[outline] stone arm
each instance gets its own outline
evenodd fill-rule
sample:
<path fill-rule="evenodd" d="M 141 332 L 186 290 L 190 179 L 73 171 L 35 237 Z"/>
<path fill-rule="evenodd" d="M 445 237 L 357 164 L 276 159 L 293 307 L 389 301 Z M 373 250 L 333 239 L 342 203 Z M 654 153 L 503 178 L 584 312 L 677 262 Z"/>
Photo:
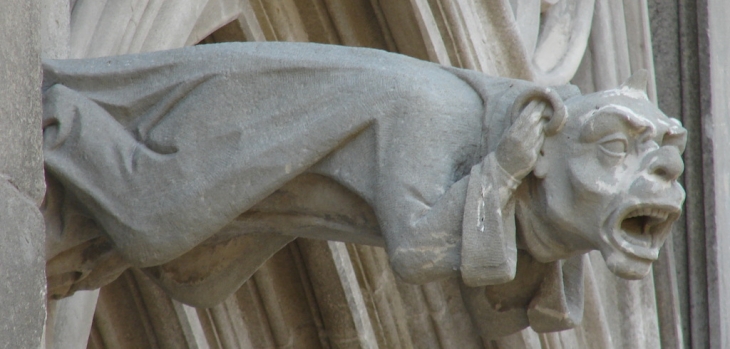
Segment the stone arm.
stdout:
<path fill-rule="evenodd" d="M 395 190 L 390 195 L 400 209 L 389 214 L 380 215 L 392 265 L 399 276 L 411 283 L 423 283 L 458 276 L 489 280 L 493 283 L 506 282 L 514 277 L 516 258 L 513 192 L 520 182 L 505 173 L 492 153 L 472 168 L 470 174 L 455 182 L 432 206 L 419 200 L 424 195 L 413 190 L 397 199 Z M 416 211 L 407 217 L 402 217 L 408 210 L 404 206 L 409 206 Z M 487 236 L 488 245 L 483 244 L 479 234 Z M 485 269 L 476 267 L 485 261 L 490 268 Z M 474 263 L 473 258 L 482 259 Z"/>
<path fill-rule="evenodd" d="M 475 287 L 505 283 L 515 278 L 517 259 L 515 215 L 515 201 L 512 194 L 526 175 L 533 171 L 543 144 L 545 135 L 555 133 L 562 128 L 566 114 L 562 101 L 555 91 L 538 87 L 526 90 L 515 100 L 510 117 L 514 119 L 513 123 L 501 139 L 496 150 L 488 155 L 481 164 L 473 167 L 467 195 L 462 233 L 462 248 L 461 273 L 464 283 L 469 286 Z"/>
<path fill-rule="evenodd" d="M 506 282 L 514 278 L 517 258 L 513 192 L 533 167 L 544 138 L 543 131 L 546 120 L 544 116 L 545 103 L 531 102 L 522 111 L 497 148 L 472 167 L 468 174 L 451 183 L 466 149 L 461 144 L 450 142 L 425 147 L 423 142 L 427 135 L 398 140 L 388 151 L 391 161 L 397 160 L 400 166 L 395 167 L 395 163 L 385 163 L 385 173 L 381 173 L 378 214 L 393 268 L 399 276 L 411 283 L 423 283 L 461 275 L 467 285 L 480 286 Z M 425 120 L 434 128 L 457 133 L 463 137 L 443 137 L 439 139 L 474 139 L 473 130 L 461 129 L 458 120 L 470 119 L 468 114 L 442 120 L 445 124 L 439 128 L 433 120 Z M 441 110 L 442 115 L 459 115 L 458 109 Z M 465 100 L 451 105 L 469 105 Z"/>

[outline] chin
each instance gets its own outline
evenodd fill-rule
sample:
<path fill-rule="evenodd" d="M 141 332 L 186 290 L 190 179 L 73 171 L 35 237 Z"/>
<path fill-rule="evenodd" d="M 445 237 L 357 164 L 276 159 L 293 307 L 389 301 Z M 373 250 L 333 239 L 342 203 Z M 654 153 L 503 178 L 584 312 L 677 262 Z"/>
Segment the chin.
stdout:
<path fill-rule="evenodd" d="M 603 257 L 609 270 L 616 275 L 624 279 L 635 280 L 641 279 L 648 275 L 651 270 L 652 264 L 655 260 L 651 260 L 636 258 L 617 251 L 605 253 L 601 251 Z"/>

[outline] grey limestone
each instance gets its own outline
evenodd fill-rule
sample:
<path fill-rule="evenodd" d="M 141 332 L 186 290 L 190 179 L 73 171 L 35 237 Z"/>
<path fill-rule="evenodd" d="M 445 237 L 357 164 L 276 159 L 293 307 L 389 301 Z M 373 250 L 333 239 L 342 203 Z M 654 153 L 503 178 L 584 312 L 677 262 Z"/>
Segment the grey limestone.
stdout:
<path fill-rule="evenodd" d="M 41 50 L 43 58 L 54 59 L 63 59 L 69 57 L 70 37 L 70 21 L 71 15 L 70 2 L 67 0 L 42 0 L 40 24 Z"/>
<path fill-rule="evenodd" d="M 539 333 L 571 328 L 581 322 L 583 305 L 583 253 L 599 249 L 610 271 L 633 280 L 647 275 L 682 208 L 685 193 L 677 179 L 682 172 L 686 132 L 678 121 L 666 117 L 646 96 L 647 72 L 640 72 L 619 88 L 583 96 L 572 86 L 546 88 L 532 83 L 459 70 L 380 51 L 309 44 L 230 44 L 82 61 L 47 61 L 44 66 L 44 149 L 48 172 L 62 184 L 65 193 L 52 185 L 51 198 L 65 195 L 75 198 L 101 228 L 102 236 L 86 241 L 146 271 L 173 296 L 192 304 L 217 303 L 240 286 L 266 259 L 297 235 L 386 246 L 393 270 L 407 282 L 421 283 L 458 277 L 467 307 L 484 338 L 497 338 L 531 325 Z M 95 282 L 93 269 L 71 282 Z"/>
<path fill-rule="evenodd" d="M 642 348 L 663 347 L 723 347 L 726 343 L 726 268 L 724 207 L 726 161 L 721 159 L 727 136 L 723 110 L 723 66 L 725 36 L 723 1 L 650 0 L 651 40 L 646 30 L 645 0 L 609 0 L 593 1 L 349 0 L 197 0 L 187 1 L 125 0 L 47 0 L 3 5 L 3 41 L 2 77 L 12 82 L 3 87 L 1 101 L 23 101 L 3 112 L 5 132 L 19 139 L 2 137 L 6 158 L 0 173 L 19 164 L 37 171 L 19 171 L 21 178 L 42 186 L 41 173 L 39 162 L 15 151 L 34 153 L 41 136 L 33 135 L 39 124 L 19 124 L 18 110 L 38 109 L 37 102 L 22 99 L 34 94 L 30 89 L 13 90 L 18 86 L 37 84 L 37 67 L 36 46 L 33 31 L 39 28 L 43 58 L 63 58 L 69 50 L 78 58 L 138 52 L 189 45 L 227 22 L 241 9 L 240 17 L 205 41 L 301 40 L 383 48 L 449 65 L 541 81 L 536 66 L 565 68 L 560 85 L 568 80 L 586 46 L 578 78 L 572 80 L 584 92 L 615 87 L 632 71 L 655 63 L 659 109 L 682 120 L 689 140 L 683 156 L 686 168 L 681 181 L 688 193 L 684 209 L 649 276 L 640 281 L 621 281 L 609 273 L 599 252 L 589 253 L 584 270 L 585 311 L 582 325 L 573 330 L 538 334 L 529 329 L 484 344 L 473 331 L 455 279 L 421 285 L 398 283 L 400 292 L 396 291 L 385 251 L 379 247 L 348 245 L 357 273 L 374 265 L 356 250 L 377 251 L 379 268 L 368 280 L 358 279 L 380 347 L 429 347 L 460 348 L 533 347 Z M 248 331 L 253 341 L 239 345 L 258 347 L 276 346 L 273 341 L 256 340 L 275 334 L 279 345 L 293 337 L 297 344 L 317 346 L 296 336 L 282 336 L 302 328 L 302 322 L 281 322 L 273 305 L 284 304 L 289 316 L 302 316 L 291 310 L 296 293 L 309 294 L 309 309 L 316 324 L 319 308 L 311 294 L 329 289 L 291 291 L 292 282 L 265 284 L 287 268 L 262 268 L 256 277 L 237 291 L 241 309 L 262 308 L 256 292 L 271 298 L 262 307 L 272 306 L 241 327 L 231 306 L 233 296 L 213 295 L 224 302 L 210 309 L 195 309 L 177 302 L 164 312 L 144 308 L 165 308 L 169 299 L 163 293 L 134 304 L 125 301 L 155 288 L 145 275 L 129 271 L 106 289 L 99 301 L 81 291 L 58 302 L 50 301 L 45 344 L 50 348 L 84 347 L 89 333 L 89 348 L 103 347 L 103 340 L 130 347 L 175 346 L 205 347 L 217 338 L 231 345 Z M 130 266 L 77 202 L 51 177 L 47 178 L 54 194 L 48 196 L 46 218 L 51 218 L 47 248 L 50 294 L 58 295 L 108 284 Z M 235 268 L 251 260 L 266 259 L 278 246 L 262 249 L 256 247 L 276 240 L 283 245 L 294 237 L 259 234 L 256 238 L 237 234 L 244 229 L 293 229 L 303 223 L 292 220 L 284 226 L 261 224 L 244 215 L 221 234 L 168 263 L 145 270 L 161 284 L 176 298 L 186 300 L 195 289 L 184 290 L 185 277 L 202 275 L 225 290 L 236 288 L 241 274 L 258 267 Z M 299 177 L 266 198 L 268 209 L 296 197 L 299 204 L 316 200 L 314 187 L 347 202 L 350 207 L 369 207 L 348 189 L 314 176 Z M 376 245 L 384 245 L 374 211 L 362 209 L 358 234 L 340 229 L 297 232 L 298 236 L 338 239 Z M 36 266 L 21 262 L 4 280 L 20 282 L 1 291 L 0 300 L 32 295 L 26 282 L 41 274 L 21 275 Z M 411 328 L 398 327 L 400 344 L 384 340 L 381 325 L 389 308 L 399 309 L 400 296 L 409 309 L 392 317 Z M 39 238 L 32 232 L 20 236 L 21 227 L 3 235 L 2 263 L 20 253 L 18 237 Z M 576 4 L 589 11 L 571 19 L 571 31 L 540 29 L 538 23 L 551 16 L 577 15 Z M 29 206 L 25 195 L 8 191 L 6 213 L 20 212 L 16 204 L 32 211 L 40 196 L 36 194 Z M 14 339 L 0 344 L 16 347 L 37 334 L 30 314 Z M 588 23 L 593 29 L 587 46 L 580 40 L 571 41 L 571 47 L 553 45 L 584 34 Z M 327 347 L 326 337 L 334 333 L 320 323 L 311 332 Z M 302 271 L 301 257 L 290 266 L 301 273 L 304 285 L 313 282 Z M 368 287 L 375 289 L 374 298 L 382 297 L 376 311 L 371 308 Z M 1 311 L 20 311 L 25 305 L 10 302 Z M 134 306 L 149 312 L 149 319 L 135 317 Z M 173 308 L 184 331 L 175 333 L 176 319 L 168 314 Z M 342 213 L 318 201 L 317 210 Z M 66 21 L 71 19 L 74 29 L 70 39 Z M 14 217 L 0 223 L 14 229 Z M 139 343 L 126 335 L 148 336 Z M 16 317 L 1 324 L 17 327 Z M 647 93 L 653 100 L 652 75 Z M 36 81 L 30 84 L 17 83 L 17 78 Z M 123 287 L 131 293 L 113 293 Z M 34 9 L 41 2 L 40 18 Z M 346 318 L 346 311 L 332 318 Z M 58 229 L 57 222 L 71 223 Z M 90 329 L 93 316 L 100 317 Z M 2 331 L 0 339 L 12 338 Z M 83 280 L 72 277 L 77 272 Z"/>
<path fill-rule="evenodd" d="M 709 204 L 706 208 L 708 287 L 708 293 L 710 348 L 724 348 L 730 346 L 730 279 L 730 194 L 730 155 L 727 150 L 727 145 L 730 138 L 730 96 L 730 74 L 727 64 L 727 59 L 730 55 L 730 44 L 727 39 L 727 33 L 730 33 L 730 25 L 726 20 L 730 14 L 730 6 L 727 2 L 712 0 L 705 3 L 699 18 L 704 20 L 700 27 L 700 33 L 708 33 L 700 36 L 700 48 L 705 54 L 704 60 L 707 65 L 700 65 L 701 77 L 704 98 L 702 107 L 703 115 L 703 143 L 707 148 L 702 161 L 708 166 L 705 173 L 706 198 Z"/>
<path fill-rule="evenodd" d="M 680 116 L 688 130 L 690 141 L 685 156 L 687 168 L 683 181 L 688 193 L 684 219 L 674 237 L 675 255 L 677 261 L 680 307 L 685 347 L 712 348 L 727 348 L 730 329 L 728 322 L 728 254 L 727 186 L 730 181 L 728 177 L 727 142 L 728 137 L 727 110 L 727 63 L 728 48 L 727 39 L 728 27 L 723 18 L 728 15 L 728 3 L 721 1 L 679 1 L 670 2 L 652 1 L 652 32 L 658 81 L 658 98 L 660 106 L 668 112 Z"/>
<path fill-rule="evenodd" d="M 39 1 L 11 1 L 3 4 L 3 8 L 0 12 L 0 75 L 3 81 L 0 91 L 0 190 L 0 281 L 0 348 L 41 348 L 45 316 L 44 233 L 42 217 L 38 209 L 44 195 L 43 160 L 41 149 L 41 97 L 38 87 L 41 80 L 39 34 Z"/>

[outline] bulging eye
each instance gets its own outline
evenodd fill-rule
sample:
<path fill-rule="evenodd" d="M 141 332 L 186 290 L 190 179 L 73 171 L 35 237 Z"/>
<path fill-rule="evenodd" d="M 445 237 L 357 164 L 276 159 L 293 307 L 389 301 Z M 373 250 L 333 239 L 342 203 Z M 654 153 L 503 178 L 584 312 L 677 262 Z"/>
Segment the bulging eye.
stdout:
<path fill-rule="evenodd" d="M 626 139 L 617 137 L 611 137 L 611 138 L 603 140 L 599 143 L 600 148 L 606 153 L 613 156 L 619 156 L 621 157 L 625 155 L 627 151 L 628 143 Z"/>

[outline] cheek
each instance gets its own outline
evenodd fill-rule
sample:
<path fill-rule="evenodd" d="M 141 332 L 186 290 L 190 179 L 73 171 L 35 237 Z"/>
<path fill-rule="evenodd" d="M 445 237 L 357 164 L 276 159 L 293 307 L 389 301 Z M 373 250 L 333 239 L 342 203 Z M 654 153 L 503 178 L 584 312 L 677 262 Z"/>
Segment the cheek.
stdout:
<path fill-rule="evenodd" d="M 577 200 L 584 201 L 586 204 L 591 203 L 596 203 L 605 201 L 609 198 L 626 191 L 627 180 L 629 168 L 624 162 L 625 159 L 620 159 L 602 154 L 596 154 L 590 151 L 589 154 L 572 158 L 568 163 L 569 170 L 568 175 L 570 182 L 571 188 Z"/>
<path fill-rule="evenodd" d="M 622 192 L 626 192 L 631 184 L 631 179 L 638 168 L 638 161 L 634 155 L 630 153 L 624 156 L 620 157 L 607 154 L 596 147 L 586 147 L 585 151 L 578 156 L 574 156 L 569 162 L 571 180 L 574 186 L 581 190 L 602 195 L 615 195 Z"/>

